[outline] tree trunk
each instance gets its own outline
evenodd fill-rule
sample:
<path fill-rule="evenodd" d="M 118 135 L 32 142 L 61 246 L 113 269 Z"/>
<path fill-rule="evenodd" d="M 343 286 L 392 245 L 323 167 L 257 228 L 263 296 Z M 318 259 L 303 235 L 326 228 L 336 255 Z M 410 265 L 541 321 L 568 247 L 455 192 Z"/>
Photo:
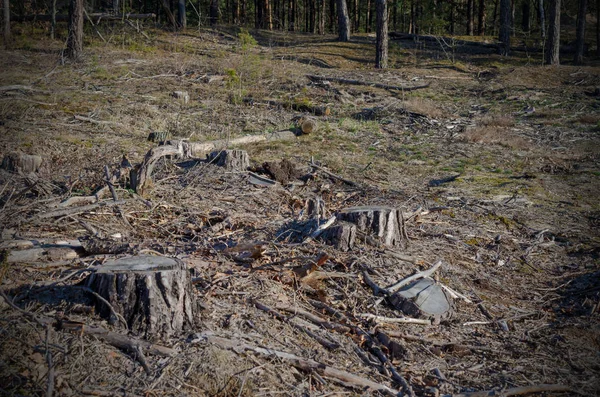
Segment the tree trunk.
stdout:
<path fill-rule="evenodd" d="M 552 65 L 559 65 L 560 61 L 559 51 L 560 41 L 560 14 L 561 0 L 550 0 L 549 26 L 545 51 L 545 64 Z"/>
<path fill-rule="evenodd" d="M 319 12 L 319 27 L 318 32 L 321 36 L 325 34 L 325 17 L 326 19 L 325 7 L 326 3 L 325 0 L 318 0 L 320 9 Z"/>
<path fill-rule="evenodd" d="M 209 18 L 210 24 L 211 26 L 215 26 L 218 22 L 218 0 L 211 0 L 210 3 Z"/>
<path fill-rule="evenodd" d="M 172 12 L 169 4 L 166 0 L 162 0 L 162 7 L 166 15 L 169 22 L 173 27 L 173 29 L 177 29 L 177 22 Z"/>
<path fill-rule="evenodd" d="M 56 28 L 56 24 L 57 4 L 57 0 L 52 0 L 51 19 L 51 29 L 50 36 L 53 41 L 55 38 Z"/>
<path fill-rule="evenodd" d="M 265 10 L 264 9 L 265 22 L 265 26 L 269 31 L 273 30 L 272 15 L 272 4 L 270 0 L 264 0 Z"/>
<path fill-rule="evenodd" d="M 366 0 L 365 19 L 365 32 L 368 33 L 371 31 L 371 24 L 370 26 L 371 20 L 371 4 L 372 4 L 371 0 Z"/>
<path fill-rule="evenodd" d="M 545 15 L 544 4 L 544 0 L 538 0 L 538 15 L 539 23 L 540 27 L 541 37 L 544 41 L 546 38 L 546 28 Z"/>
<path fill-rule="evenodd" d="M 295 16 L 296 4 L 297 0 L 290 0 L 289 13 L 289 18 L 288 16 L 289 24 L 289 31 L 295 31 L 295 21 L 296 23 Z"/>
<path fill-rule="evenodd" d="M 387 68 L 388 64 L 388 19 L 387 0 L 376 0 L 376 6 L 377 18 L 376 22 L 377 26 L 376 39 L 376 58 L 375 67 L 383 69 Z"/>
<path fill-rule="evenodd" d="M 485 25 L 486 13 L 485 4 L 485 0 L 479 0 L 478 25 L 478 35 L 482 36 L 485 35 L 486 23 Z"/>
<path fill-rule="evenodd" d="M 177 17 L 177 22 L 178 28 L 183 29 L 185 29 L 187 24 L 186 15 L 186 0 L 178 0 L 177 8 L 178 12 Z"/>
<path fill-rule="evenodd" d="M 392 246 L 400 244 L 403 239 L 404 227 L 403 218 L 401 212 L 395 208 L 383 206 L 364 206 L 348 208 L 343 210 L 337 215 L 338 220 L 344 221 L 356 224 L 358 231 L 368 235 L 372 235 L 385 245 Z"/>
<path fill-rule="evenodd" d="M 505 56 L 509 55 L 510 49 L 510 43 L 511 21 L 511 0 L 500 0 L 500 23 L 499 42 L 500 40 L 499 53 Z"/>
<path fill-rule="evenodd" d="M 329 31 L 333 34 L 336 30 L 336 8 L 337 0 L 329 0 Z"/>
<path fill-rule="evenodd" d="M 600 0 L 597 0 L 596 5 L 596 53 L 599 58 L 600 56 Z"/>
<path fill-rule="evenodd" d="M 3 27 L 3 31 L 4 43 L 6 47 L 9 47 L 10 42 L 11 38 L 10 19 L 10 4 L 9 0 L 3 0 L 3 21 L 4 19 Z"/>
<path fill-rule="evenodd" d="M 581 65 L 583 62 L 584 49 L 585 35 L 585 21 L 587 10 L 587 0 L 579 0 L 579 5 L 577 21 L 576 36 L 576 47 L 574 59 L 574 64 Z"/>
<path fill-rule="evenodd" d="M 98 299 L 96 307 L 100 315 L 108 319 L 110 323 L 116 323 L 119 319 L 126 322 L 127 327 L 135 334 L 142 335 L 148 340 L 165 339 L 179 334 L 186 329 L 192 329 L 196 322 L 197 304 L 189 273 L 183 263 L 178 259 L 156 256 L 133 256 L 107 262 L 86 279 L 86 286 L 100 295 L 106 302 Z M 110 303 L 110 308 L 106 303 Z"/>
<path fill-rule="evenodd" d="M 83 50 L 83 30 L 84 4 L 83 0 L 71 0 L 69 10 L 69 19 L 68 34 L 66 54 L 67 57 L 72 60 L 77 60 L 81 57 Z"/>
<path fill-rule="evenodd" d="M 120 13 L 120 7 L 119 0 L 113 0 L 112 9 L 113 7 L 113 13 L 117 14 Z"/>
<path fill-rule="evenodd" d="M 523 32 L 525 33 L 529 33 L 530 29 L 530 0 L 523 0 L 522 5 L 522 22 L 521 27 Z"/>
<path fill-rule="evenodd" d="M 338 16 L 338 41 L 347 42 L 350 38 L 350 25 L 346 0 L 337 0 Z"/>
<path fill-rule="evenodd" d="M 474 34 L 474 8 L 475 6 L 474 1 L 476 0 L 467 0 L 467 35 L 469 36 L 473 36 Z"/>

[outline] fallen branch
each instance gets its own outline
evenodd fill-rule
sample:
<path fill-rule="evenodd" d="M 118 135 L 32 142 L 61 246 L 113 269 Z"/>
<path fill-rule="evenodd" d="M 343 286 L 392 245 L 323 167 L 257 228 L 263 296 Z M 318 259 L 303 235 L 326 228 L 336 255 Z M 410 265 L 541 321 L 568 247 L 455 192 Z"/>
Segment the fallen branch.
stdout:
<path fill-rule="evenodd" d="M 98 208 L 107 207 L 124 204 L 127 201 L 123 200 L 113 201 L 105 201 L 73 208 L 68 208 L 46 212 L 47 213 L 38 214 L 34 219 L 44 219 L 56 217 L 60 217 L 69 215 L 73 215 L 87 212 Z"/>
<path fill-rule="evenodd" d="M 227 148 L 236 145 L 241 145 L 262 142 L 284 140 L 291 140 L 297 138 L 296 134 L 294 132 L 287 130 L 267 134 L 253 135 L 230 139 L 219 140 L 201 143 L 190 142 L 189 145 L 190 151 L 193 156 L 198 157 L 213 151 Z"/>
<path fill-rule="evenodd" d="M 343 84 L 354 85 L 362 85 L 391 90 L 410 91 L 429 87 L 429 83 L 419 85 L 407 86 L 398 86 L 379 83 L 371 82 L 363 82 L 365 81 L 347 79 L 334 77 L 321 76 L 311 75 L 307 75 L 308 78 L 313 81 L 331 81 Z"/>
<path fill-rule="evenodd" d="M 377 322 L 394 323 L 412 324 L 427 325 L 431 325 L 431 321 L 426 319 L 418 319 L 406 317 L 401 317 L 395 318 L 379 316 L 373 314 L 367 313 L 362 314 L 357 314 L 357 316 L 366 319 L 373 320 Z"/>
<path fill-rule="evenodd" d="M 161 158 L 170 155 L 178 155 L 183 157 L 184 152 L 183 149 L 183 145 L 181 141 L 179 141 L 177 146 L 171 145 L 158 146 L 148 151 L 141 165 L 136 169 L 135 176 L 131 178 L 131 186 L 138 194 L 143 196 L 144 192 L 151 184 L 151 177 L 155 164 Z"/>
<path fill-rule="evenodd" d="M 510 389 L 484 391 L 468 392 L 450 395 L 452 397 L 490 397 L 501 396 L 505 397 L 535 393 L 550 392 L 576 392 L 570 387 L 565 385 L 555 384 L 542 384 L 536 385 L 519 387 L 509 388 Z"/>
<path fill-rule="evenodd" d="M 358 187 L 360 186 L 356 183 L 352 181 L 343 178 L 327 170 L 311 161 L 309 164 L 310 166 L 311 167 L 320 171 L 333 178 L 351 186 Z"/>
<path fill-rule="evenodd" d="M 194 341 L 202 341 L 217 345 L 223 348 L 236 351 L 245 350 L 254 352 L 269 357 L 275 357 L 289 362 L 293 366 L 304 371 L 315 372 L 324 377 L 330 378 L 345 386 L 360 388 L 364 393 L 366 388 L 376 391 L 380 391 L 390 395 L 397 395 L 398 391 L 392 389 L 386 386 L 348 372 L 331 367 L 311 359 L 306 359 L 293 354 L 251 345 L 237 340 L 233 340 L 217 336 L 210 332 L 204 332 L 199 334 L 194 334 Z"/>
<path fill-rule="evenodd" d="M 425 271 L 419 272 L 398 282 L 398 283 L 391 285 L 385 289 L 390 293 L 395 293 L 403 287 L 418 279 L 429 277 L 431 275 L 443 264 L 441 260 L 434 264 L 431 268 Z"/>
<path fill-rule="evenodd" d="M 291 109 L 300 112 L 304 112 L 313 114 L 317 116 L 329 115 L 330 111 L 329 107 L 325 106 L 311 105 L 299 103 L 289 102 L 283 102 L 272 100 L 257 100 L 248 97 L 243 99 L 243 102 L 250 105 L 264 105 L 277 108 Z"/>

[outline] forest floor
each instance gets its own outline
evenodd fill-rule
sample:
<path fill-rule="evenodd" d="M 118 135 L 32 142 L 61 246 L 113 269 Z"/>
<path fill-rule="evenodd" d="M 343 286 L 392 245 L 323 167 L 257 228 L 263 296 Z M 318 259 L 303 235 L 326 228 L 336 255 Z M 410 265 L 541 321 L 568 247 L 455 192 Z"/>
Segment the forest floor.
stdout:
<path fill-rule="evenodd" d="M 190 267 L 201 308 L 198 327 L 162 343 L 177 350 L 173 357 L 146 356 L 148 372 L 135 357 L 93 336 L 53 329 L 38 318 L 58 318 L 128 334 L 120 324 L 111 325 L 92 311 L 93 297 L 69 288 L 84 279 L 87 270 L 115 254 L 84 255 L 71 260 L 9 262 L 5 254 L 0 274 L 4 299 L 0 299 L 0 395 L 47 395 L 148 396 L 361 395 L 367 392 L 317 370 L 303 371 L 280 357 L 232 349 L 196 335 L 202 332 L 232 341 L 294 354 L 408 394 L 432 396 L 491 390 L 538 395 L 600 395 L 600 68 L 589 66 L 541 67 L 540 53 L 515 52 L 511 57 L 499 57 L 483 46 L 445 48 L 427 42 L 391 41 L 389 70 L 374 70 L 374 37 L 361 34 L 348 43 L 339 43 L 331 36 L 252 31 L 252 36 L 233 30 L 191 30 L 177 34 L 146 30 L 144 36 L 127 25 L 103 29 L 106 44 L 90 30 L 81 62 L 61 64 L 61 40 L 52 41 L 24 27 L 14 46 L 0 55 L 0 154 L 17 151 L 43 156 L 44 162 L 36 178 L 0 171 L 0 223 L 3 248 L 52 246 L 89 235 L 83 224 L 126 246 L 125 253 L 178 256 Z M 317 116 L 318 132 L 288 140 L 243 145 L 257 171 L 265 161 L 291 160 L 302 174 L 310 173 L 309 161 L 355 184 L 348 184 L 317 171 L 307 180 L 267 187 L 249 184 L 247 172 L 234 173 L 204 162 L 191 167 L 166 160 L 156 169 L 147 205 L 124 186 L 116 191 L 125 202 L 118 211 L 107 207 L 63 217 L 39 219 L 69 197 L 90 195 L 105 184 L 103 167 L 117 168 L 123 155 L 137 165 L 154 145 L 145 138 L 153 131 L 166 131 L 174 138 L 199 142 L 292 129 L 300 107 L 327 107 L 329 115 Z M 360 205 L 390 205 L 406 214 L 406 240 L 392 248 L 360 242 L 349 252 L 340 252 L 317 240 L 295 241 L 293 229 L 308 198 L 321 197 L 329 213 Z M 379 304 L 364 275 L 384 287 L 440 261 L 435 279 L 468 299 L 456 299 L 452 317 L 428 325 L 392 322 L 403 314 L 386 300 Z M 429 85 L 412 91 L 340 83 L 335 77 L 398 86 Z M 303 311 L 345 327 L 317 327 Z M 309 280 L 293 276 L 307 266 L 323 276 Z M 547 384 L 563 385 L 570 390 L 538 392 Z M 189 102 L 173 98 L 173 91 L 188 91 Z M 285 314 L 279 317 L 260 309 L 257 302 Z M 392 366 L 413 390 L 397 383 Z M 306 75 L 324 76 L 326 82 L 313 82 Z M 379 336 L 392 336 L 394 349 Z M 377 346 L 390 361 L 382 364 Z M 265 100 L 280 101 L 283 106 L 269 106 Z M 337 309 L 337 317 L 322 307 Z"/>

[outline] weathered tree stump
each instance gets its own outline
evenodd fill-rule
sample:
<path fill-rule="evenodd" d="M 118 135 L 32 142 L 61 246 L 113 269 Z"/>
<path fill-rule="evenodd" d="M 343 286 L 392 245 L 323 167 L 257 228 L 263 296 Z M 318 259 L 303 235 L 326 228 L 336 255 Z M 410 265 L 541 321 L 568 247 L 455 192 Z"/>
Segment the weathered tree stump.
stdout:
<path fill-rule="evenodd" d="M 392 207 L 382 206 L 363 206 L 359 207 L 353 207 L 342 210 L 338 215 L 338 219 L 356 224 L 358 231 L 368 234 L 374 234 L 384 244 L 388 246 L 398 245 L 402 240 L 404 223 L 402 215 L 400 211 Z"/>
<path fill-rule="evenodd" d="M 32 172 L 37 172 L 41 166 L 42 162 L 42 157 L 35 155 L 30 155 L 24 154 L 20 152 L 12 152 L 5 155 L 2 161 L 1 167 L 6 170 L 12 172 L 21 172 L 25 174 L 28 174 Z"/>
<path fill-rule="evenodd" d="M 184 264 L 179 259 L 154 256 L 135 256 L 109 261 L 88 277 L 85 285 L 108 301 L 112 308 L 100 300 L 97 301 L 96 308 L 101 316 L 108 318 L 111 323 L 117 322 L 120 315 L 131 331 L 148 339 L 164 339 L 194 326 L 197 306 L 189 274 Z"/>
<path fill-rule="evenodd" d="M 343 252 L 351 250 L 354 246 L 357 233 L 357 226 L 351 223 L 341 221 L 337 221 L 335 225 L 329 227 L 322 232 L 319 238 L 326 243 Z"/>
<path fill-rule="evenodd" d="M 326 210 L 324 201 L 319 197 L 311 198 L 306 200 L 304 208 L 304 212 L 303 216 L 309 219 L 316 219 L 318 220 L 326 217 Z"/>
<path fill-rule="evenodd" d="M 450 318 L 453 313 L 453 300 L 444 290 L 444 289 L 431 278 L 423 278 L 408 285 L 400 290 L 396 293 L 390 296 L 390 302 L 399 310 L 409 316 L 417 318 L 433 318 L 434 322 L 438 322 Z"/>
<path fill-rule="evenodd" d="M 209 162 L 218 166 L 224 167 L 228 170 L 239 171 L 245 171 L 250 165 L 250 160 L 247 152 L 243 150 L 217 150 L 210 153 L 207 159 Z"/>

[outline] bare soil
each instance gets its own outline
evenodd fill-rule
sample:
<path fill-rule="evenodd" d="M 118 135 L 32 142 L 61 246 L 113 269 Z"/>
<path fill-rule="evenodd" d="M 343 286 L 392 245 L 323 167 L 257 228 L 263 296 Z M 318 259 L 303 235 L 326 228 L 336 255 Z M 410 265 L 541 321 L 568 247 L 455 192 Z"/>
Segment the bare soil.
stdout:
<path fill-rule="evenodd" d="M 15 47 L 0 54 L 0 86 L 24 86 L 0 91 L 0 155 L 17 150 L 45 158 L 37 177 L 0 171 L 0 224 L 3 244 L 16 239 L 49 245 L 85 237 L 90 226 L 130 255 L 140 253 L 179 257 L 189 266 L 202 308 L 199 328 L 160 343 L 178 350 L 174 357 L 147 356 L 148 374 L 133 354 L 117 349 L 99 338 L 39 324 L 35 318 L 51 318 L 99 326 L 127 335 L 122 325 L 110 324 L 93 312 L 94 297 L 74 287 L 90 269 L 116 254 L 84 255 L 76 259 L 9 263 L 3 255 L 0 280 L 5 299 L 0 299 L 0 395 L 108 395 L 155 396 L 353 395 L 374 394 L 314 371 L 299 370 L 290 361 L 240 348 L 231 350 L 196 335 L 210 333 L 236 342 L 291 353 L 407 393 L 389 368 L 394 367 L 418 396 L 555 384 L 571 387 L 570 391 L 537 393 L 531 395 L 600 395 L 600 95 L 600 69 L 596 66 L 540 67 L 540 54 L 515 53 L 511 58 L 457 49 L 451 54 L 438 48 L 400 41 L 391 43 L 389 70 L 374 70 L 374 37 L 360 35 L 348 43 L 337 43 L 334 37 L 252 31 L 256 44 L 235 30 L 192 30 L 177 34 L 146 30 L 149 40 L 127 26 L 115 25 L 104 32 L 108 45 L 89 32 L 83 61 L 62 64 L 59 43 L 35 34 L 17 35 Z M 123 183 L 116 191 L 125 204 L 62 217 L 39 219 L 69 197 L 90 195 L 105 184 L 103 166 L 116 169 L 124 156 L 137 165 L 154 143 L 145 140 L 150 132 L 166 131 L 174 138 L 199 142 L 293 129 L 296 113 L 291 104 L 330 107 L 330 115 L 316 117 L 319 132 L 289 140 L 245 145 L 256 171 L 266 164 L 285 166 L 275 186 L 249 184 L 247 172 L 230 172 L 206 162 L 165 160 L 156 168 L 148 206 Z M 391 249 L 361 241 L 350 252 L 341 253 L 315 239 L 298 238 L 306 199 L 321 197 L 329 214 L 354 205 L 393 205 L 406 213 L 407 242 Z M 440 260 L 444 261 L 434 278 L 469 299 L 456 299 L 453 317 L 431 325 L 393 323 L 402 313 L 372 293 L 364 274 L 383 288 Z M 308 80 L 309 74 L 403 86 L 429 83 L 428 88 L 406 91 Z M 302 310 L 344 327 L 315 326 Z M 346 183 L 308 166 L 310 161 L 354 184 Z M 392 349 L 377 338 L 389 334 L 399 347 Z M 189 102 L 173 97 L 173 91 L 188 91 Z M 291 106 L 260 105 L 262 100 L 274 100 Z M 282 316 L 260 309 L 262 303 Z M 376 348 L 391 362 L 383 364 Z M 318 302 L 342 314 L 328 312 Z"/>

